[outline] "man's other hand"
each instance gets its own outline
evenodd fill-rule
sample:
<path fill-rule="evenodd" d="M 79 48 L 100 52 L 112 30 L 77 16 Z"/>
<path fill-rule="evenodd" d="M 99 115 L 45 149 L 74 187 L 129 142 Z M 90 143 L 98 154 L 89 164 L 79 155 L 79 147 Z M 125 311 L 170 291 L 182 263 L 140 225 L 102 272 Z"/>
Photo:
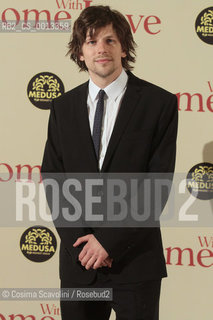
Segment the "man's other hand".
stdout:
<path fill-rule="evenodd" d="M 107 252 L 93 234 L 89 234 L 82 237 L 79 237 L 73 245 L 75 247 L 76 247 L 82 243 L 87 242 L 84 246 L 79 255 L 79 259 L 83 267 L 84 265 L 87 270 L 91 268 L 96 269 L 100 267 L 105 266 L 111 267 L 112 263 L 112 259 L 109 256 Z"/>
<path fill-rule="evenodd" d="M 101 268 L 103 266 L 111 268 L 113 260 L 113 259 L 108 256 L 102 263 Z"/>

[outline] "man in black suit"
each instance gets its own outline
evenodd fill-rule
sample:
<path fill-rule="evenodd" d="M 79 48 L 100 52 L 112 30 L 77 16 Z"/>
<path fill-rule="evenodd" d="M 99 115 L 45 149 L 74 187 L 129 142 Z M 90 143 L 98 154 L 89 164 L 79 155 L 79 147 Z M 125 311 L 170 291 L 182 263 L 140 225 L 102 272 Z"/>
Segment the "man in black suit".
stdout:
<path fill-rule="evenodd" d="M 122 14 L 105 6 L 92 6 L 83 10 L 74 25 L 68 53 L 81 69 L 89 72 L 90 80 L 66 93 L 53 101 L 50 115 L 48 135 L 42 167 L 42 173 L 99 173 L 170 173 L 174 172 L 176 146 L 177 124 L 177 101 L 176 96 L 159 87 L 138 78 L 130 72 L 130 63 L 135 61 L 135 45 L 129 25 Z M 84 227 L 70 228 L 56 226 L 61 239 L 60 256 L 60 275 L 62 287 L 113 287 L 113 300 L 101 302 L 93 301 L 61 301 L 62 319 L 82 320 L 86 319 L 109 320 L 111 308 L 115 309 L 117 320 L 131 319 L 158 320 L 158 314 L 161 279 L 166 276 L 166 270 L 159 227 L 119 228 Z"/>

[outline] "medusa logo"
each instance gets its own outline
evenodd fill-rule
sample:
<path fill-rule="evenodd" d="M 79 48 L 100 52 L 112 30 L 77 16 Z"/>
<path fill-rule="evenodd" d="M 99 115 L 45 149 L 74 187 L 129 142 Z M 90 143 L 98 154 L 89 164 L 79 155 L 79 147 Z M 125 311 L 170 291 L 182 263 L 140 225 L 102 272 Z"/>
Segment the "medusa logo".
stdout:
<path fill-rule="evenodd" d="M 43 75 L 45 76 L 41 75 L 39 76 L 41 77 L 37 77 L 35 81 L 33 83 L 33 90 L 38 91 L 48 92 L 47 93 L 47 97 L 49 98 L 51 97 L 50 93 L 53 92 L 59 92 L 60 86 L 56 79 L 53 79 L 53 76 Z M 49 96 L 48 94 L 49 92 Z"/>
<path fill-rule="evenodd" d="M 208 14 L 206 11 L 204 14 L 201 18 L 201 25 L 209 26 L 213 26 L 213 10 L 208 10 Z"/>
<path fill-rule="evenodd" d="M 204 9 L 198 16 L 196 20 L 195 27 L 196 32 L 199 38 L 206 43 L 211 44 L 213 44 L 213 7 L 209 7 L 209 8 Z"/>
<path fill-rule="evenodd" d="M 212 182 L 213 180 L 213 167 L 203 166 L 199 166 L 199 168 L 196 168 L 192 175 L 192 177 L 195 181 L 200 182 Z"/>
<path fill-rule="evenodd" d="M 56 239 L 53 233 L 50 229 L 39 226 L 35 226 L 28 229 L 22 234 L 20 242 L 20 246 L 21 250 L 25 257 L 32 261 L 37 262 L 42 262 L 47 260 L 51 258 L 54 254 L 57 246 Z"/>
<path fill-rule="evenodd" d="M 52 99 L 53 99 L 59 96 L 64 93 L 64 86 L 60 78 L 55 75 L 55 74 L 47 72 L 43 72 L 36 75 L 31 79 L 28 85 L 27 91 L 29 100 L 37 107 L 41 109 L 49 109 L 51 104 Z"/>
<path fill-rule="evenodd" d="M 25 237 L 25 243 L 33 244 L 37 244 L 40 243 L 40 245 L 47 245 L 52 244 L 52 237 L 51 237 L 49 232 L 46 231 L 46 229 L 37 229 L 33 228 L 35 229 L 30 230 L 26 236 Z"/>
<path fill-rule="evenodd" d="M 213 197 L 213 164 L 209 163 L 200 163 L 192 168 L 189 172 L 187 178 L 187 187 L 190 193 L 191 193 L 196 197 L 200 199 L 207 200 L 212 199 Z"/>

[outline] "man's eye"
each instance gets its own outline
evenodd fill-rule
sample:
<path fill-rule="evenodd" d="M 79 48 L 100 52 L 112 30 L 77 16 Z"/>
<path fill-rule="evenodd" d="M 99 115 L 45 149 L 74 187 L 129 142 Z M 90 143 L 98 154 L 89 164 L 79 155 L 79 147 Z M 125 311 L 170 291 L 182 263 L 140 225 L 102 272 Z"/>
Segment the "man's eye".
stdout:
<path fill-rule="evenodd" d="M 91 40 L 86 43 L 93 45 L 97 42 L 95 40 Z"/>
<path fill-rule="evenodd" d="M 112 39 L 107 39 L 108 44 L 109 43 L 113 43 L 115 41 Z"/>

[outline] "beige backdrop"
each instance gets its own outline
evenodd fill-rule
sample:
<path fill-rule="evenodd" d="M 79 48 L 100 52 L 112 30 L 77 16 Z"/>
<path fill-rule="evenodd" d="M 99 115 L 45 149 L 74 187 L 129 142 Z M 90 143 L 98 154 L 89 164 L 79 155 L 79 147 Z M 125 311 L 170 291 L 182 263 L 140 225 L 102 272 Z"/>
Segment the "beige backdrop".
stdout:
<path fill-rule="evenodd" d="M 134 73 L 138 76 L 165 88 L 174 93 L 200 93 L 203 98 L 203 112 L 199 112 L 197 97 L 192 98 L 192 111 L 186 111 L 186 99 L 181 97 L 179 116 L 179 130 L 176 172 L 186 173 L 195 165 L 204 161 L 213 163 L 212 121 L 213 113 L 207 107 L 206 102 L 209 96 L 213 94 L 210 89 L 209 82 L 213 88 L 212 67 L 212 45 L 206 44 L 198 38 L 194 27 L 196 18 L 203 9 L 212 6 L 212 1 L 206 0 L 148 0 L 130 0 L 99 1 L 93 0 L 91 4 L 107 4 L 127 15 L 132 15 L 132 21 L 137 29 L 134 35 L 135 40 L 138 45 L 137 56 Z M 8 164 L 16 176 L 16 166 L 28 164 L 32 166 L 41 164 L 46 135 L 49 111 L 36 108 L 29 100 L 27 96 L 27 89 L 28 83 L 33 76 L 40 72 L 51 72 L 60 77 L 64 84 L 66 91 L 88 79 L 87 73 L 79 73 L 77 67 L 65 56 L 67 43 L 69 39 L 69 33 L 26 33 L 1 33 L 1 48 L 0 52 L 1 70 L 0 74 L 1 82 L 1 124 L 0 128 L 1 150 L 1 156 L 0 163 Z M 190 228 L 163 228 L 163 236 L 168 268 L 169 277 L 163 281 L 160 313 L 163 320 L 212 320 L 213 255 L 212 224 L 208 227 Z M 55 287 L 59 286 L 58 271 L 58 252 L 48 261 L 41 263 L 34 263 L 24 257 L 19 248 L 20 237 L 26 228 L 2 228 L 0 230 L 0 248 L 1 252 L 0 269 L 0 282 L 1 288 L 20 287 Z M 0 319 L 9 319 L 9 315 L 13 314 L 34 315 L 36 319 L 41 319 L 46 315 L 42 308 L 48 304 L 53 311 L 48 315 L 55 319 L 61 319 L 58 311 L 59 301 L 21 302 L 0 301 Z M 49 10 L 52 16 L 61 10 L 65 10 L 71 14 L 73 22 L 80 13 L 81 9 L 59 9 L 56 0 L 24 0 L 20 1 L 10 0 L 1 0 L 0 7 L 0 15 L 6 8 L 13 8 L 17 10 L 23 20 L 23 9 Z M 178 261 L 177 252 L 173 251 L 169 262 L 168 257 L 169 248 L 175 247 L 182 249 L 189 248 L 194 258 L 194 264 L 189 266 L 189 251 L 183 251 L 182 264 L 176 265 Z M 149 26 L 152 32 L 160 31 L 156 35 L 147 33 L 144 27 L 144 20 L 149 16 L 157 16 L 162 23 Z M 198 263 L 197 256 L 202 249 L 209 249 L 202 254 L 210 257 L 202 259 L 210 267 L 204 267 Z M 197 199 L 194 204 L 194 209 L 198 203 L 205 212 L 206 201 Z M 201 245 L 199 238 L 209 240 L 209 247 Z M 7 171 L 5 165 L 0 165 L 0 173 Z M 10 213 L 5 210 L 1 214 L 2 218 Z M 84 0 L 78 2 L 85 6 Z M 75 5 L 77 1 L 69 1 Z M 113 313 L 110 319 L 114 319 Z"/>

